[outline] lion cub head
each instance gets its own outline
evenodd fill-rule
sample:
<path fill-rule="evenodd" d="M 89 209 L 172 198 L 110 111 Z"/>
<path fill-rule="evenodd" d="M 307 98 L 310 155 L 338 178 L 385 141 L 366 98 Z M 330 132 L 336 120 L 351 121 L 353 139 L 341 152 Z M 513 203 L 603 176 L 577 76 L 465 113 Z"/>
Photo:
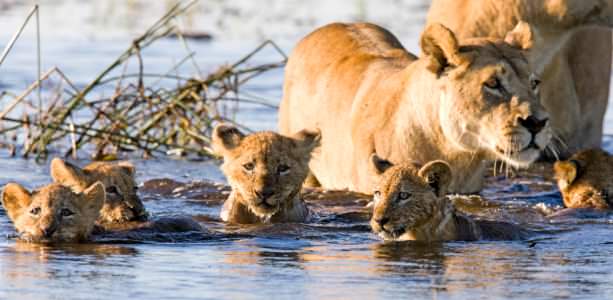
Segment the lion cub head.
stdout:
<path fill-rule="evenodd" d="M 283 136 L 273 132 L 260 132 L 245 136 L 237 128 L 230 125 L 221 124 L 215 127 L 212 138 L 212 144 L 215 151 L 223 156 L 224 162 L 221 168 L 239 201 L 248 208 L 252 213 L 261 218 L 268 218 L 278 212 L 283 203 L 289 201 L 299 194 L 303 183 L 309 171 L 308 165 L 312 150 L 319 145 L 320 133 L 306 130 L 301 131 L 291 137 Z"/>
<path fill-rule="evenodd" d="M 427 69 L 437 77 L 437 88 L 441 89 L 440 99 L 435 99 L 436 107 L 434 113 L 440 122 L 443 136 L 458 150 L 484 154 L 492 159 L 501 159 L 514 167 L 526 167 L 536 160 L 547 147 L 551 147 L 550 143 L 553 133 L 550 127 L 549 115 L 539 101 L 539 78 L 532 73 L 524 52 L 533 45 L 533 33 L 531 27 L 526 23 L 521 22 L 504 40 L 481 38 L 463 40 L 461 45 L 453 33 L 443 25 L 437 24 L 430 25 L 424 32 L 421 39 L 421 46 L 427 65 Z"/>
<path fill-rule="evenodd" d="M 105 198 L 104 184 L 98 182 L 84 189 L 82 193 L 76 193 L 70 188 L 57 183 L 50 184 L 32 192 L 15 183 L 10 183 L 5 186 L 2 195 L 2 203 L 10 219 L 23 240 L 34 242 L 77 242 L 88 239 L 92 231 Z"/>
<path fill-rule="evenodd" d="M 373 231 L 385 240 L 440 240 L 440 237 L 426 236 L 422 235 L 436 234 L 437 228 L 448 218 L 453 217 L 453 207 L 445 197 L 446 191 L 452 177 L 451 169 L 447 163 L 439 160 L 430 162 L 420 168 L 412 164 L 406 164 L 392 165 L 389 161 L 383 160 L 374 153 L 371 157 L 372 166 L 381 179 L 374 193 L 374 209 L 370 223 Z"/>
<path fill-rule="evenodd" d="M 613 208 L 613 157 L 603 150 L 597 149 L 590 149 L 578 153 L 572 156 L 569 160 L 556 162 L 554 166 L 554 172 L 565 206 L 571 208 L 590 208 L 588 207 L 603 209 Z"/>
<path fill-rule="evenodd" d="M 72 164 L 66 162 L 58 158 L 54 158 L 51 163 L 51 175 L 54 182 L 63 184 L 72 188 L 79 193 L 98 180 L 104 184 L 106 193 L 106 200 L 101 210 L 100 215 L 99 222 L 104 223 L 110 223 L 140 220 L 145 220 L 147 217 L 147 213 L 142 202 L 137 194 L 137 185 L 134 177 L 135 169 L 133 165 L 127 162 L 112 163 L 104 162 L 95 162 L 88 165 L 82 169 Z"/>

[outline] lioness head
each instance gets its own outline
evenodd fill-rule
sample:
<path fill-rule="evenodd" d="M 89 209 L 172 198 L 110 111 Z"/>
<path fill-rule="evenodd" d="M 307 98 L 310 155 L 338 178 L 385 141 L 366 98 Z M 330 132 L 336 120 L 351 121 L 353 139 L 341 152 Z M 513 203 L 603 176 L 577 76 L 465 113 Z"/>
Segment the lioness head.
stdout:
<path fill-rule="evenodd" d="M 587 208 L 589 207 L 602 209 L 613 208 L 613 166 L 613 157 L 604 151 L 599 149 L 592 149 L 580 152 L 574 155 L 568 161 L 559 161 L 555 163 L 554 168 L 555 176 L 566 207 L 575 208 Z"/>
<path fill-rule="evenodd" d="M 420 168 L 413 164 L 406 164 L 392 165 L 389 161 L 383 160 L 374 153 L 371 157 L 372 166 L 380 177 L 380 181 L 373 194 L 374 202 L 374 209 L 370 223 L 373 231 L 385 240 L 415 240 L 417 233 L 425 227 L 435 226 L 443 221 L 445 217 L 451 215 L 453 208 L 445 198 L 446 191 L 452 177 L 451 169 L 447 163 L 439 160 L 430 162 Z M 430 237 L 426 239 L 435 240 L 439 237 Z M 426 228 L 426 232 L 435 231 Z"/>
<path fill-rule="evenodd" d="M 99 221 L 103 223 L 120 222 L 138 220 L 145 220 L 147 217 L 147 213 L 142 202 L 137 194 L 137 185 L 134 177 L 135 169 L 133 165 L 127 162 L 112 163 L 104 162 L 95 162 L 88 165 L 82 169 L 72 164 L 66 162 L 58 158 L 54 158 L 51 163 L 51 175 L 54 181 L 63 184 L 72 188 L 79 193 L 98 180 L 104 184 L 106 193 L 106 200 L 101 210 Z"/>
<path fill-rule="evenodd" d="M 430 25 L 424 32 L 421 39 L 422 51 L 428 62 L 428 70 L 434 73 L 442 91 L 440 98 L 431 101 L 439 101 L 436 113 L 440 121 L 442 133 L 456 149 L 472 152 L 482 152 L 494 159 L 498 158 L 516 167 L 525 167 L 537 159 L 550 142 L 552 133 L 548 121 L 548 114 L 538 100 L 539 80 L 532 73 L 523 52 L 532 46 L 532 32 L 529 25 L 522 23 L 503 40 L 480 38 L 467 40 L 460 44 L 450 30 L 439 24 Z"/>
<path fill-rule="evenodd" d="M 87 239 L 92 231 L 105 198 L 104 185 L 98 182 L 76 194 L 71 188 L 56 183 L 48 185 L 32 192 L 15 183 L 9 183 L 4 188 L 2 196 L 2 203 L 9 217 L 23 240 L 35 242 L 78 242 Z"/>
<path fill-rule="evenodd" d="M 319 145 L 320 132 L 303 130 L 289 138 L 272 132 L 260 132 L 245 136 L 237 128 L 230 125 L 220 124 L 214 128 L 212 140 L 213 147 L 216 152 L 223 156 L 224 162 L 221 168 L 235 193 L 239 195 L 238 199 L 256 215 L 263 218 L 270 217 L 278 211 L 282 203 L 290 200 L 299 193 L 303 183 L 309 171 L 308 165 L 312 150 Z"/>

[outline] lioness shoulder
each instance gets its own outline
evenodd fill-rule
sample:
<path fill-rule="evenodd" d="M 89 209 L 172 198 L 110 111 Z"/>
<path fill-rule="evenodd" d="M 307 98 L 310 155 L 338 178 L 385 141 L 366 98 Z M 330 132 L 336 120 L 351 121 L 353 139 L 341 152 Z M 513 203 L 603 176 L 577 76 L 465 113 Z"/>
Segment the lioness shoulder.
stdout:
<path fill-rule="evenodd" d="M 259 132 L 245 136 L 236 127 L 225 124 L 220 124 L 214 128 L 212 140 L 214 150 L 222 156 L 224 161 L 221 168 L 232 188 L 231 194 L 224 204 L 220 217 L 225 221 L 235 223 L 284 222 L 302 222 L 306 220 L 309 214 L 306 205 L 300 196 L 301 187 L 309 171 L 308 165 L 312 151 L 318 146 L 320 134 L 316 131 L 303 130 L 290 137 L 271 132 Z"/>

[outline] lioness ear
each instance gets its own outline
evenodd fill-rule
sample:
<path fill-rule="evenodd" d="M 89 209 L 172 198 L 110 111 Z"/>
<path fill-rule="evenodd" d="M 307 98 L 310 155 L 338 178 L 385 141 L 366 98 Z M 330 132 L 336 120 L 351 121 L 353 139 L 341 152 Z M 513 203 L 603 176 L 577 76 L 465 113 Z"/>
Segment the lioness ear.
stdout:
<path fill-rule="evenodd" d="M 244 134 L 239 131 L 236 127 L 228 124 L 219 124 L 214 128 L 212 136 L 212 146 L 214 151 L 220 155 L 224 156 L 230 151 L 234 149 L 240 145 L 240 143 L 244 137 Z"/>
<path fill-rule="evenodd" d="M 120 170 L 130 177 L 133 177 L 135 173 L 135 168 L 133 164 L 127 161 L 122 161 L 117 164 L 118 167 L 120 167 Z"/>
<path fill-rule="evenodd" d="M 514 29 L 506 34 L 504 41 L 511 46 L 519 49 L 526 50 L 531 49 L 535 41 L 535 33 L 533 29 L 530 24 L 524 21 L 519 21 L 519 22 Z"/>
<path fill-rule="evenodd" d="M 434 190 L 437 196 L 444 196 L 450 183 L 452 179 L 452 172 L 450 166 L 445 162 L 441 160 L 438 160 L 429 162 L 425 165 L 419 170 L 418 175 L 431 186 Z"/>
<path fill-rule="evenodd" d="M 320 145 L 321 137 L 321 132 L 319 129 L 313 130 L 304 129 L 291 136 L 297 146 L 305 153 L 307 154 L 311 153 L 314 149 Z"/>
<path fill-rule="evenodd" d="M 87 176 L 82 169 L 59 158 L 54 158 L 51 162 L 50 169 L 52 178 L 54 182 L 68 185 L 77 184 L 87 181 Z"/>
<path fill-rule="evenodd" d="M 466 61 L 466 57 L 459 53 L 459 44 L 453 32 L 441 24 L 435 23 L 436 24 L 429 25 L 422 34 L 420 43 L 422 53 L 430 58 L 430 62 L 428 69 L 439 76 L 447 67 L 454 67 L 459 65 Z"/>
<path fill-rule="evenodd" d="M 394 165 L 389 161 L 381 158 L 375 153 L 374 153 L 370 156 L 371 164 L 371 165 L 376 174 L 380 175 L 382 174 L 388 169 Z"/>
<path fill-rule="evenodd" d="M 29 191 L 28 191 L 20 185 L 15 183 L 10 183 L 4 186 L 2 197 L 2 203 L 9 217 L 13 222 L 22 214 L 24 209 L 28 207 L 31 203 L 31 195 Z"/>
<path fill-rule="evenodd" d="M 569 160 L 567 161 L 557 161 L 554 165 L 554 169 L 555 177 L 558 183 L 559 189 L 562 190 L 566 189 L 569 186 L 575 181 L 579 172 L 580 164 L 577 160 Z"/>
<path fill-rule="evenodd" d="M 99 215 L 101 209 L 103 205 L 106 200 L 105 188 L 102 182 L 97 181 L 83 191 L 84 201 L 85 199 L 84 208 L 84 212 L 94 218 L 92 219 L 97 219 Z"/>

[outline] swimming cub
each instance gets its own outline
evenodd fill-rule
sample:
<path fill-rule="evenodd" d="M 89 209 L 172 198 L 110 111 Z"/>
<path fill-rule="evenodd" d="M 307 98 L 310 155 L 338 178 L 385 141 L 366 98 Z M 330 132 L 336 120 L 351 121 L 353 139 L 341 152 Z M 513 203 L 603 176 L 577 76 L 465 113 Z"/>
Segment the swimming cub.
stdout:
<path fill-rule="evenodd" d="M 105 189 L 103 184 L 99 181 L 81 191 L 77 192 L 67 186 L 57 183 L 53 183 L 34 191 L 30 192 L 20 185 L 15 183 L 10 183 L 5 186 L 2 195 L 2 203 L 9 217 L 22 240 L 31 242 L 46 243 L 70 243 L 81 242 L 90 240 L 94 232 L 95 225 L 105 201 Z M 160 219 L 160 221 L 142 222 L 135 223 L 129 228 L 123 228 L 114 232 L 126 235 L 147 230 L 162 233 L 202 231 L 201 225 L 190 219 Z M 100 233 L 109 233 L 102 229 Z"/>
<path fill-rule="evenodd" d="M 380 177 L 378 186 L 374 192 L 374 210 L 370 223 L 373 231 L 385 240 L 447 241 L 459 240 L 470 241 L 483 239 L 498 240 L 521 239 L 525 233 L 515 225 L 508 223 L 478 220 L 474 220 L 457 212 L 453 204 L 445 195 L 452 176 L 450 167 L 446 162 L 439 160 L 430 162 L 420 168 L 412 164 L 393 165 L 389 161 L 383 160 L 374 153 L 371 157 L 371 163 L 376 174 Z"/>
<path fill-rule="evenodd" d="M 554 173 L 561 193 L 562 193 L 564 205 L 569 208 L 588 208 L 609 209 L 613 208 L 613 171 L 613 157 L 603 150 L 597 149 L 588 149 L 575 154 L 569 160 L 556 162 L 554 166 Z"/>
<path fill-rule="evenodd" d="M 233 223 L 304 222 L 309 217 L 309 210 L 300 195 L 302 184 L 307 176 L 309 170 L 308 165 L 313 149 L 319 145 L 320 135 L 318 131 L 303 130 L 290 137 L 271 132 L 260 132 L 245 136 L 236 127 L 225 124 L 220 124 L 213 129 L 212 144 L 215 151 L 223 157 L 224 162 L 221 168 L 227 178 L 232 190 L 221 211 L 222 220 Z"/>
<path fill-rule="evenodd" d="M 54 182 L 63 184 L 72 188 L 79 193 L 98 180 L 104 184 L 106 193 L 106 200 L 101 209 L 99 220 L 99 224 L 132 221 L 143 221 L 147 219 L 147 213 L 143 204 L 137 194 L 137 185 L 134 177 L 135 173 L 135 168 L 131 163 L 127 162 L 110 163 L 108 162 L 94 162 L 82 168 L 73 165 L 58 158 L 54 158 L 51 163 L 51 175 Z"/>

